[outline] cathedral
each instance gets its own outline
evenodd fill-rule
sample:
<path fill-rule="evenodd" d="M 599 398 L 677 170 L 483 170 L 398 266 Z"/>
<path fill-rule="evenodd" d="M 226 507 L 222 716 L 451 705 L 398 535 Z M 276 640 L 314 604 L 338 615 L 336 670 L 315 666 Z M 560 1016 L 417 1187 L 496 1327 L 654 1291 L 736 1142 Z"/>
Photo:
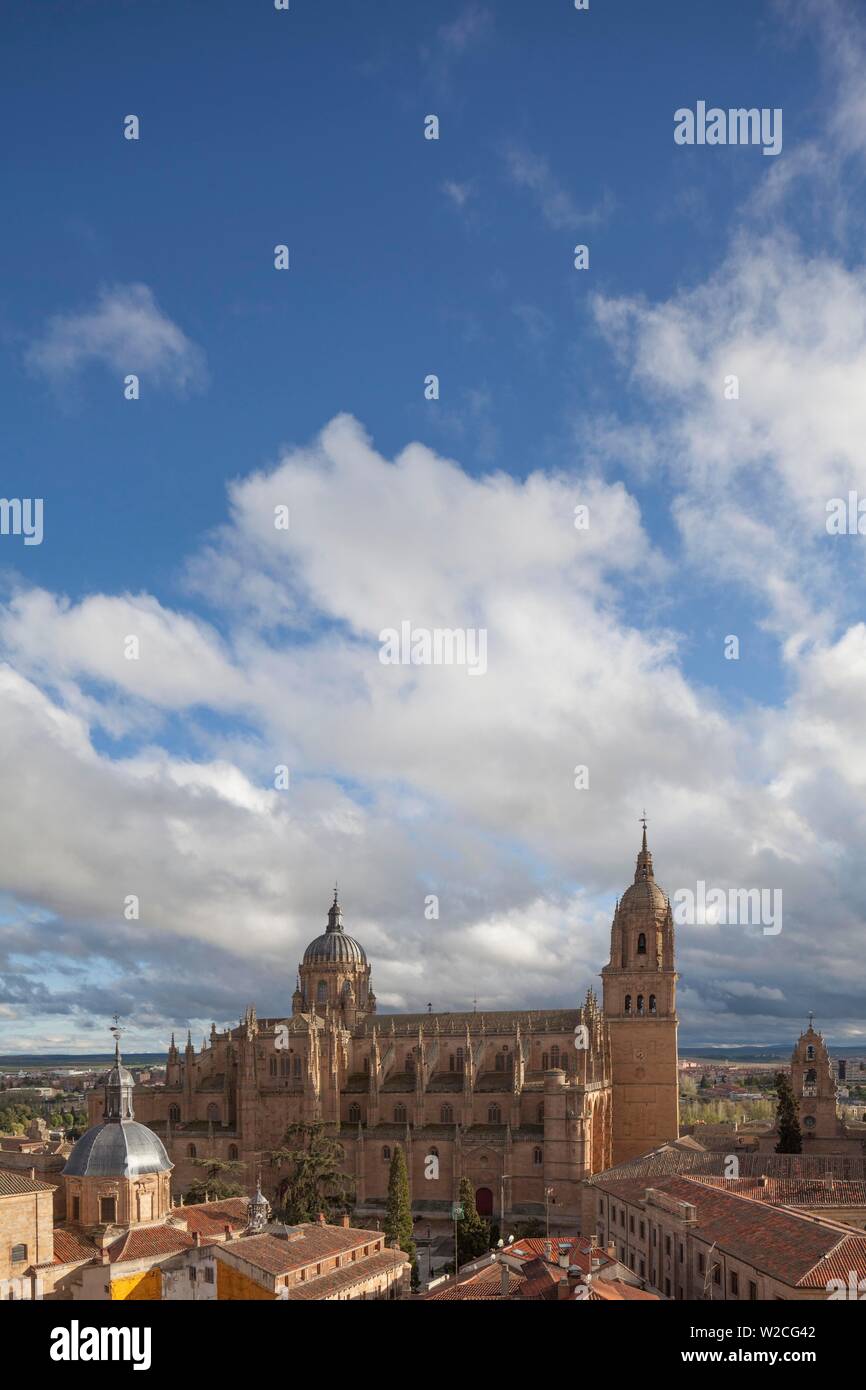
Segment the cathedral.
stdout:
<path fill-rule="evenodd" d="M 268 1195 L 279 1199 L 279 1172 L 268 1164 L 291 1122 L 321 1120 L 337 1131 L 356 1190 L 356 1212 L 376 1216 L 384 1210 L 391 1156 L 397 1144 L 406 1154 L 413 1209 L 424 1216 L 448 1216 L 461 1177 L 470 1177 L 481 1214 L 514 1218 L 549 1215 L 558 1222 L 579 1218 L 584 1178 L 678 1137 L 677 1015 L 674 928 L 669 900 L 656 882 L 644 824 L 634 879 L 618 902 L 612 922 L 610 959 L 602 971 L 602 1004 L 591 989 L 579 1008 L 382 1015 L 378 1011 L 365 948 L 346 929 L 336 891 L 325 929 L 305 950 L 289 1014 L 264 1019 L 250 1006 L 236 1028 L 212 1031 L 197 1050 L 189 1035 L 182 1051 L 171 1039 L 165 1085 L 137 1087 L 137 1119 L 158 1135 L 174 1166 L 174 1188 L 182 1192 L 201 1172 L 191 1161 L 211 1156 L 245 1165 L 245 1185 L 252 1189 L 260 1172 Z"/>

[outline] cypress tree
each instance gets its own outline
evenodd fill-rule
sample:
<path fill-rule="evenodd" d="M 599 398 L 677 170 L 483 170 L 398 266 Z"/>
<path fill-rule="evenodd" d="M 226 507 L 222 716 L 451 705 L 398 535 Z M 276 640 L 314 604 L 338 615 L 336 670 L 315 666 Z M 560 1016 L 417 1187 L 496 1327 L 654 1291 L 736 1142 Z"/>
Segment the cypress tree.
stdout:
<path fill-rule="evenodd" d="M 802 1138 L 798 1116 L 798 1108 L 789 1077 L 781 1072 L 776 1075 L 776 1092 L 778 1100 L 777 1110 L 778 1142 L 775 1149 L 776 1153 L 791 1154 L 798 1154 L 802 1152 Z"/>
<path fill-rule="evenodd" d="M 394 1150 L 390 1163 L 387 1208 L 384 1229 L 389 1242 L 396 1241 L 399 1248 L 409 1256 L 412 1268 L 412 1285 L 416 1288 L 419 1281 L 416 1250 L 414 1239 L 407 1168 L 403 1149 L 398 1144 Z"/>
<path fill-rule="evenodd" d="M 478 1213 L 472 1184 L 466 1176 L 460 1180 L 458 1195 L 458 1200 L 463 1209 L 463 1216 L 457 1222 L 457 1257 L 459 1265 L 485 1253 L 490 1247 L 490 1225 Z"/>

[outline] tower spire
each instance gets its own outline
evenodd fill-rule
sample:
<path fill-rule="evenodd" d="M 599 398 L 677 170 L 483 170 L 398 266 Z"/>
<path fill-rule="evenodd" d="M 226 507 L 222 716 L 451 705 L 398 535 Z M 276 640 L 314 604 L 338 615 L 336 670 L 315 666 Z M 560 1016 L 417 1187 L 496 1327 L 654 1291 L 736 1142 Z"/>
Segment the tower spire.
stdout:
<path fill-rule="evenodd" d="M 642 842 L 641 849 L 637 858 L 635 877 L 635 882 L 654 878 L 652 855 L 648 848 L 647 835 L 647 819 L 645 809 L 639 819 L 642 826 Z"/>
<path fill-rule="evenodd" d="M 327 932 L 343 931 L 342 922 L 342 913 L 338 898 L 338 887 L 335 882 L 334 897 L 333 903 L 328 914 L 328 921 Z"/>

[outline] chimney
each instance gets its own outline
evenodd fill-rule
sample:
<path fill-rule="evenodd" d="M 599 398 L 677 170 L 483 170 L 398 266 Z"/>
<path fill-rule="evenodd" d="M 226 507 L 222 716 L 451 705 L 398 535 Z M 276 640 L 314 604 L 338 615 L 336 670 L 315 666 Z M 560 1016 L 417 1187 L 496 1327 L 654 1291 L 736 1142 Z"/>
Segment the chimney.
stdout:
<path fill-rule="evenodd" d="M 350 1224 L 349 1217 L 348 1213 L 344 1213 L 341 1219 L 341 1227 L 348 1229 Z"/>
<path fill-rule="evenodd" d="M 201 1232 L 197 1230 L 193 1234 L 194 1247 L 201 1247 Z"/>
<path fill-rule="evenodd" d="M 30 1168 L 30 1179 L 35 1181 L 36 1175 L 36 1170 L 35 1166 Z"/>
<path fill-rule="evenodd" d="M 503 1260 L 500 1267 L 500 1293 L 503 1298 L 507 1298 L 509 1294 L 509 1288 L 510 1284 L 508 1267 Z"/>
<path fill-rule="evenodd" d="M 109 1250 L 107 1246 L 103 1246 L 100 1252 L 100 1262 L 102 1266 L 110 1264 Z"/>
<path fill-rule="evenodd" d="M 233 1234 L 232 1227 L 230 1223 L 226 1222 L 224 1225 L 224 1230 L 225 1240 L 228 1241 L 233 1238 Z"/>
<path fill-rule="evenodd" d="M 615 1246 L 612 1241 L 607 1247 L 606 1251 L 607 1255 L 610 1259 L 614 1261 L 617 1259 Z"/>
<path fill-rule="evenodd" d="M 319 1211 L 317 1218 L 318 1224 L 322 1225 L 326 1224 L 324 1212 Z"/>

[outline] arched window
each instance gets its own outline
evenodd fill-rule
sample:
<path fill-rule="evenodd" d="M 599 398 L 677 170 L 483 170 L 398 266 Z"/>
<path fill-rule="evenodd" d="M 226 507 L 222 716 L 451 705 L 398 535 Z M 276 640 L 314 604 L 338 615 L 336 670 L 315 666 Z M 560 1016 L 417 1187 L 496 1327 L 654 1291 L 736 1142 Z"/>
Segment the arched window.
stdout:
<path fill-rule="evenodd" d="M 553 1044 L 550 1050 L 551 1068 L 558 1068 L 560 1065 L 560 1049 L 557 1044 Z"/>
<path fill-rule="evenodd" d="M 657 1014 L 657 1009 L 656 996 L 652 993 L 649 997 L 649 1010 L 650 1014 Z"/>
<path fill-rule="evenodd" d="M 629 993 L 625 997 L 624 1010 L 625 1014 L 631 1014 L 632 1010 L 632 997 Z"/>
<path fill-rule="evenodd" d="M 239 1150 L 237 1144 L 230 1144 L 228 1150 L 228 1157 L 229 1161 L 238 1161 L 239 1157 Z"/>
<path fill-rule="evenodd" d="M 405 1072 L 414 1072 L 415 1064 L 415 1059 L 413 1053 L 411 1052 L 406 1054 L 405 1065 Z"/>
<path fill-rule="evenodd" d="M 815 1057 L 815 1050 L 814 1045 L 807 1045 L 806 1056 L 807 1060 L 813 1060 Z"/>
<path fill-rule="evenodd" d="M 501 1114 L 500 1107 L 494 1103 L 488 1110 L 488 1123 L 493 1124 L 501 1124 Z"/>
<path fill-rule="evenodd" d="M 173 1124 L 179 1123 L 180 1119 L 180 1106 L 174 1104 L 169 1107 L 169 1121 Z"/>
<path fill-rule="evenodd" d="M 188 1158 L 193 1159 L 197 1157 L 197 1152 L 195 1144 L 189 1144 L 187 1147 L 187 1154 Z"/>
<path fill-rule="evenodd" d="M 328 997 L 328 991 L 327 982 L 323 980 L 320 980 L 317 987 L 317 1004 L 323 1004 L 327 1003 Z"/>
<path fill-rule="evenodd" d="M 453 1123 L 453 1110 L 450 1104 L 446 1104 L 441 1107 L 440 1114 L 440 1123 L 449 1124 Z"/>
<path fill-rule="evenodd" d="M 533 1162 L 535 1166 L 540 1166 L 543 1162 L 543 1152 L 541 1147 L 536 1146 L 533 1151 Z"/>
<path fill-rule="evenodd" d="M 274 1077 L 277 1076 L 278 1070 L 278 1059 L 274 1056 L 269 1059 L 269 1074 Z"/>
<path fill-rule="evenodd" d="M 805 1075 L 805 1080 L 806 1084 L 813 1085 L 817 1084 L 817 1072 L 815 1068 L 810 1068 Z"/>
<path fill-rule="evenodd" d="M 349 1106 L 348 1113 L 348 1119 L 350 1123 L 359 1123 L 361 1117 L 360 1106 L 356 1103 L 354 1103 Z"/>
<path fill-rule="evenodd" d="M 638 1015 L 644 1015 L 644 995 L 638 995 L 637 1000 L 637 1011 Z"/>
<path fill-rule="evenodd" d="M 537 1123 L 543 1123 L 544 1119 L 544 1105 L 542 1101 L 537 1107 Z"/>
<path fill-rule="evenodd" d="M 644 955 L 647 953 L 646 940 L 646 934 L 642 932 L 638 934 L 637 949 L 637 954 Z"/>
<path fill-rule="evenodd" d="M 391 1157 L 391 1151 L 390 1146 L 385 1145 L 387 1146 L 383 1146 L 382 1153 L 382 1157 L 384 1161 L 389 1161 Z"/>
<path fill-rule="evenodd" d="M 207 1106 L 207 1119 L 209 1123 L 219 1123 L 220 1119 L 220 1111 L 219 1106 L 213 1102 Z"/>
<path fill-rule="evenodd" d="M 394 1119 L 395 1123 L 405 1123 L 407 1116 L 406 1108 L 404 1104 L 399 1104 L 395 1107 L 394 1114 Z"/>
<path fill-rule="evenodd" d="M 293 1058 L 293 1069 L 294 1077 L 300 1079 L 302 1076 L 302 1057 L 298 1055 Z"/>
<path fill-rule="evenodd" d="M 280 1059 L 280 1072 L 283 1077 L 288 1077 L 290 1074 L 290 1059 L 287 1055 Z"/>
<path fill-rule="evenodd" d="M 453 1072 L 455 1069 L 455 1058 L 452 1053 L 449 1057 L 449 1071 Z"/>
<path fill-rule="evenodd" d="M 456 1049 L 456 1068 L 457 1072 L 462 1073 L 464 1070 L 464 1055 L 462 1046 Z"/>

